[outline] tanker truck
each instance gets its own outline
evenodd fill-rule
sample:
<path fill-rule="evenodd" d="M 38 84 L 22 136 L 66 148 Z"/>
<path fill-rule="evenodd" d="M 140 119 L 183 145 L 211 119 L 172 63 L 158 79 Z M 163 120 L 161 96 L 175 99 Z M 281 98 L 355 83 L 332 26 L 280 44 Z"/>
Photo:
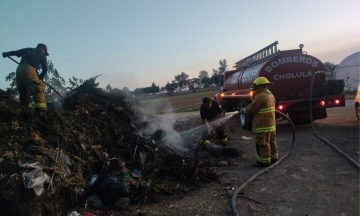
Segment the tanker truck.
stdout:
<path fill-rule="evenodd" d="M 320 60 L 313 56 L 309 55 L 302 50 L 304 46 L 300 44 L 299 49 L 281 51 L 277 49 L 278 42 L 276 42 L 235 63 L 234 70 L 227 71 L 222 74 L 219 80 L 220 90 L 215 96 L 215 100 L 217 100 L 224 110 L 228 112 L 239 110 L 251 103 L 253 94 L 250 87 L 254 80 L 259 77 L 265 77 L 274 84 L 268 86 L 270 90 L 276 98 L 276 109 L 288 115 L 294 123 L 299 124 L 310 123 L 309 96 L 309 92 L 312 75 L 318 71 L 325 71 L 325 66 Z M 322 119 L 327 117 L 326 109 L 328 108 L 345 106 L 345 99 L 342 93 L 344 89 L 344 80 L 332 80 L 326 81 L 324 72 L 316 75 L 313 86 L 312 104 L 313 110 L 313 119 Z M 240 115 L 240 123 L 244 130 L 251 130 L 253 117 L 250 113 L 249 115 Z"/>

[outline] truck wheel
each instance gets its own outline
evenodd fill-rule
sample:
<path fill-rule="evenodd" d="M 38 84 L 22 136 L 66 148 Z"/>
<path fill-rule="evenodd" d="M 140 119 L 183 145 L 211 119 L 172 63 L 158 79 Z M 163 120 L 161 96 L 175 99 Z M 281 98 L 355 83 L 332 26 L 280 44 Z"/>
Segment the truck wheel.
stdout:
<path fill-rule="evenodd" d="M 240 117 L 240 123 L 243 129 L 246 130 L 250 130 L 252 129 L 252 125 L 253 115 L 251 114 L 241 114 Z M 239 104 L 239 111 L 244 108 L 248 106 L 251 103 L 245 100 L 241 100 Z"/>

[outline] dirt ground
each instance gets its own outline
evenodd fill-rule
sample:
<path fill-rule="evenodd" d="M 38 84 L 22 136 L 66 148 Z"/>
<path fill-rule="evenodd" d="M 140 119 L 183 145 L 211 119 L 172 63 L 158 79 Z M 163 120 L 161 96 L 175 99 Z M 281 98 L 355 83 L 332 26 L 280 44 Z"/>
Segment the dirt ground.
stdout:
<path fill-rule="evenodd" d="M 242 193 L 247 196 L 262 203 L 258 204 L 247 199 L 239 198 L 237 202 L 237 208 L 240 215 L 340 215 L 344 216 L 359 215 L 359 171 L 348 161 L 328 145 L 319 140 L 312 132 L 310 124 L 296 125 L 296 143 L 291 155 L 275 168 L 251 183 Z M 139 209 L 151 215 L 232 215 L 231 204 L 232 188 L 236 189 L 253 175 L 262 169 L 250 166 L 257 158 L 253 140 L 244 141 L 239 139 L 243 136 L 253 137 L 253 133 L 241 129 L 238 118 L 233 117 L 226 122 L 226 131 L 229 137 L 228 146 L 236 148 L 240 153 L 240 157 L 236 158 L 238 166 L 214 167 L 215 171 L 220 174 L 221 182 L 214 182 L 207 184 L 202 188 L 196 189 L 181 197 L 166 197 L 158 203 L 135 205 L 130 206 L 128 210 L 114 213 L 113 215 L 134 215 Z M 359 122 L 355 115 L 353 100 L 346 100 L 347 107 L 328 109 L 328 118 L 315 121 L 315 128 L 319 134 L 337 146 L 356 161 L 359 162 Z M 292 135 L 290 125 L 285 121 L 277 124 L 277 139 L 280 157 L 289 150 Z M 190 115 L 197 117 L 197 113 L 176 114 L 178 118 L 184 118 Z"/>

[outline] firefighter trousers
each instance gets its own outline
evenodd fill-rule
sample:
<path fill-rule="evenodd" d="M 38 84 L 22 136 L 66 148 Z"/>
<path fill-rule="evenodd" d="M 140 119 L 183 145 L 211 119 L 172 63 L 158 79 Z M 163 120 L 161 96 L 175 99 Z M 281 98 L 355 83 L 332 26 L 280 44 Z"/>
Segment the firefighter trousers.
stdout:
<path fill-rule="evenodd" d="M 19 64 L 16 71 L 16 77 L 17 87 L 19 91 L 19 93 L 20 103 L 25 106 L 31 107 L 30 98 L 30 93 L 33 97 L 33 99 L 35 103 L 35 110 L 47 110 L 46 102 L 45 97 L 45 84 L 39 79 L 35 68 L 27 64 Z"/>
<path fill-rule="evenodd" d="M 278 153 L 276 139 L 276 131 L 271 131 L 273 132 L 261 133 L 256 133 L 255 138 L 256 148 L 259 159 L 258 157 L 258 162 L 263 163 L 270 164 L 271 160 L 277 160 L 278 158 Z"/>

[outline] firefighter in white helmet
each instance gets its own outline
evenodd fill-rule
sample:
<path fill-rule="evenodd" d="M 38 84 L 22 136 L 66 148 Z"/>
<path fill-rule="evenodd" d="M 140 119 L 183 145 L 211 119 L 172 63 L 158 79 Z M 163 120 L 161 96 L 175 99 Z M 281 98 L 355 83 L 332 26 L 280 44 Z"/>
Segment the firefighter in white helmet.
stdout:
<path fill-rule="evenodd" d="M 256 148 L 258 156 L 258 161 L 254 162 L 254 166 L 259 167 L 266 167 L 278 160 L 278 154 L 276 140 L 276 128 L 275 109 L 275 105 L 276 101 L 274 95 L 268 90 L 267 86 L 272 83 L 268 81 L 265 77 L 258 77 L 253 83 L 250 89 L 252 89 L 254 97 L 252 103 L 246 107 L 240 110 L 240 114 L 248 114 L 252 113 L 254 116 L 252 123 L 252 130 L 255 134 L 255 138 Z"/>

